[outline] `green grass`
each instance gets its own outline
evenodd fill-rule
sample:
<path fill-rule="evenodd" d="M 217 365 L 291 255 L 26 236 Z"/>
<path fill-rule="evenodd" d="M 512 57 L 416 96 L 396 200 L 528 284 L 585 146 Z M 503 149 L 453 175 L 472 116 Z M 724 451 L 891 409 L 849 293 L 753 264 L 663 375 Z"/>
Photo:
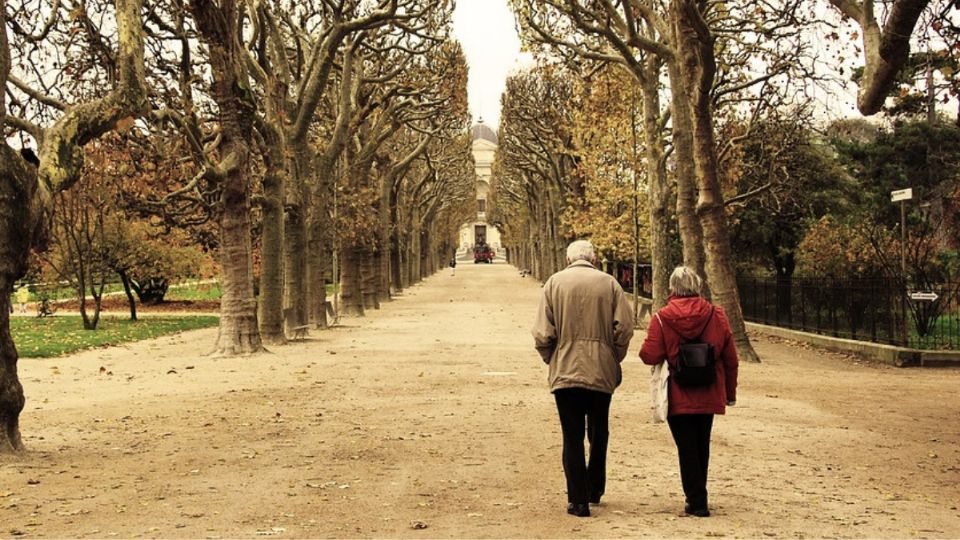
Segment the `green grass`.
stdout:
<path fill-rule="evenodd" d="M 958 348 L 958 334 L 960 334 L 960 315 L 954 314 L 942 314 L 935 322 L 928 335 L 923 337 L 919 336 L 912 318 L 910 320 L 910 342 L 908 346 L 921 349 L 931 349 L 952 350 Z"/>
<path fill-rule="evenodd" d="M 219 283 L 192 283 L 188 281 L 182 284 L 171 286 L 165 296 L 165 300 L 174 301 L 215 301 L 220 299 L 222 293 Z M 50 298 L 56 300 L 75 299 L 76 293 L 71 289 L 59 289 L 50 293 Z M 123 292 L 122 285 L 118 284 L 108 284 L 105 289 L 105 293 L 114 292 Z M 331 296 L 334 292 L 334 284 L 326 284 L 327 295 Z M 36 302 L 38 298 L 37 294 L 31 293 L 29 302 Z M 10 299 L 15 307 L 19 305 L 16 301 L 15 293 Z"/>
<path fill-rule="evenodd" d="M 222 293 L 218 283 L 194 284 L 185 283 L 182 286 L 170 287 L 165 297 L 165 300 L 174 301 L 196 301 L 219 300 Z"/>
<path fill-rule="evenodd" d="M 206 284 L 185 284 L 181 286 L 171 287 L 165 296 L 165 300 L 176 301 L 197 301 L 220 300 L 222 292 L 218 283 L 208 283 Z M 332 295 L 335 287 L 331 284 L 326 284 L 326 292 L 328 296 Z"/>
<path fill-rule="evenodd" d="M 219 320 L 217 316 L 179 316 L 145 317 L 135 322 L 128 319 L 111 317 L 102 318 L 96 331 L 83 330 L 81 316 L 55 316 L 46 318 L 26 317 L 11 317 L 10 323 L 12 335 L 20 357 L 25 358 L 53 357 L 91 348 L 115 345 L 122 343 L 142 340 L 183 331 L 216 326 Z"/>

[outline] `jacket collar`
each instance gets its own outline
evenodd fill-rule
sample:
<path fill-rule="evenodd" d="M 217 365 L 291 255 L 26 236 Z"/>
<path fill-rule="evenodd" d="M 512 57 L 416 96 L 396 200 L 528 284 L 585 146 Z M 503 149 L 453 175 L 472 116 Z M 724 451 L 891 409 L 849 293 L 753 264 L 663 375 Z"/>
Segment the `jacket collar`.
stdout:
<path fill-rule="evenodd" d="M 596 269 L 596 267 L 588 261 L 584 260 L 577 260 L 567 266 L 567 268 L 580 267 L 587 267 L 591 268 Z"/>

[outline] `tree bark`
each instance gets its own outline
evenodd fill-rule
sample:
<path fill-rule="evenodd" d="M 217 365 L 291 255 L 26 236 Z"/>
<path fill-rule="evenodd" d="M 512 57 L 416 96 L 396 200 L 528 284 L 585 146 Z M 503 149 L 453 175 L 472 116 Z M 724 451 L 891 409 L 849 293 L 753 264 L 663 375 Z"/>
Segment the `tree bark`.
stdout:
<path fill-rule="evenodd" d="M 102 304 L 102 296 L 106 278 L 105 274 L 101 275 L 99 283 L 94 283 L 95 278 L 91 267 L 91 274 L 82 278 L 78 286 L 80 309 L 84 330 L 96 330 L 99 322 Z M 85 286 L 87 277 L 89 279 L 90 293 L 94 303 L 94 312 L 92 317 L 87 313 L 86 292 Z"/>
<path fill-rule="evenodd" d="M 910 53 L 910 41 L 919 17 L 931 0 L 895 0 L 882 30 L 874 14 L 874 1 L 861 2 L 853 0 L 830 0 L 841 12 L 858 22 L 862 30 L 865 67 L 858 97 L 858 108 L 863 115 L 869 116 L 880 112 L 888 96 L 896 84 L 897 75 L 909 59 Z"/>
<path fill-rule="evenodd" d="M 365 316 L 360 284 L 361 274 L 361 249 L 354 246 L 344 246 L 341 267 L 341 308 L 344 314 L 350 316 Z"/>
<path fill-rule="evenodd" d="M 220 223 L 222 290 L 219 333 L 215 345 L 214 354 L 226 356 L 257 353 L 263 349 L 257 321 L 257 303 L 253 291 L 253 282 L 249 187 L 246 171 L 236 170 L 223 182 L 222 207 Z M 233 152 L 247 152 L 242 144 L 237 144 Z"/>
<path fill-rule="evenodd" d="M 24 161 L 19 154 L 5 144 L 0 144 L 0 454 L 24 450 L 19 429 L 19 416 L 24 407 L 25 399 L 22 386 L 18 378 L 18 354 L 10 332 L 9 317 L 11 296 L 15 282 L 26 274 L 29 248 L 37 240 L 41 219 L 40 206 L 36 203 L 39 184 L 36 169 Z"/>
<path fill-rule="evenodd" d="M 378 270 L 376 248 L 364 247 L 361 251 L 361 268 L 360 272 L 361 278 L 361 289 L 362 301 L 364 309 L 380 309 L 378 298 L 379 275 Z"/>
<path fill-rule="evenodd" d="M 265 155 L 266 167 L 262 181 L 263 190 L 261 248 L 261 271 L 259 293 L 258 310 L 261 338 L 266 344 L 277 345 L 286 343 L 283 312 L 284 304 L 284 204 L 285 172 L 279 131 L 274 131 L 269 134 L 263 134 L 268 148 Z"/>
<path fill-rule="evenodd" d="M 398 202 L 399 198 L 399 186 L 391 186 L 390 189 L 387 203 L 389 211 L 389 223 L 390 231 L 388 240 L 389 244 L 391 281 L 396 293 L 401 293 L 405 286 L 405 282 L 403 274 L 403 263 L 401 255 L 402 251 L 400 243 L 401 238 Z"/>
<path fill-rule="evenodd" d="M 328 323 L 326 309 L 326 275 L 330 266 L 331 254 L 331 248 L 329 235 L 330 225 L 328 214 L 328 190 L 324 189 L 322 194 L 314 194 L 308 221 L 308 250 L 310 257 L 307 266 L 307 288 L 309 299 L 307 303 L 309 324 L 317 328 L 328 328 Z M 329 179 L 321 177 L 316 181 L 329 184 Z"/>
<path fill-rule="evenodd" d="M 17 352 L 9 331 L 9 296 L 14 282 L 25 274 L 29 251 L 39 238 L 43 212 L 51 209 L 53 194 L 67 188 L 79 178 L 83 160 L 82 145 L 114 129 L 119 121 L 131 116 L 141 116 L 148 108 L 143 57 L 144 42 L 141 15 L 142 5 L 139 0 L 116 0 L 117 59 L 118 77 L 116 86 L 101 98 L 71 106 L 51 127 L 43 130 L 39 170 L 27 163 L 6 142 L 0 143 L 0 291 L 4 313 L 0 321 L 0 452 L 23 450 L 19 427 L 19 417 L 25 402 L 22 388 L 17 375 Z M 7 85 L 10 67 L 5 1 L 0 0 L 0 84 Z M 0 100 L 0 128 L 5 128 L 6 104 L 4 95 Z"/>
<path fill-rule="evenodd" d="M 220 149 L 222 158 L 219 168 L 221 192 L 219 224 L 222 289 L 219 332 L 213 354 L 227 356 L 256 353 L 263 350 L 257 319 L 257 304 L 253 289 L 252 250 L 250 211 L 250 150 L 253 139 L 253 123 L 256 107 L 246 68 L 247 53 L 240 43 L 238 8 L 234 0 L 223 0 L 219 6 L 208 0 L 193 0 L 190 6 L 203 42 L 207 45 L 213 78 L 212 97 L 217 106 L 222 137 Z"/>
<path fill-rule="evenodd" d="M 390 192 L 393 184 L 391 176 L 381 176 L 380 195 L 377 208 L 379 216 L 378 244 L 375 254 L 375 263 L 377 274 L 377 300 L 379 309 L 379 303 L 391 301 L 390 286 L 391 277 L 390 270 L 390 260 L 391 230 L 392 226 L 390 212 Z"/>
<path fill-rule="evenodd" d="M 286 324 L 288 328 L 307 324 L 307 278 L 308 242 L 307 221 L 308 205 L 306 184 L 311 168 L 310 151 L 303 145 L 297 145 L 294 149 L 294 162 L 290 164 L 290 180 L 287 184 L 286 195 L 284 233 L 284 283 L 285 305 L 288 309 Z"/>
<path fill-rule="evenodd" d="M 284 155 L 285 144 L 282 131 L 275 125 L 263 125 L 262 134 L 266 147 L 264 152 L 265 170 L 261 181 L 263 192 L 261 246 L 261 270 L 258 305 L 258 319 L 261 338 L 266 344 L 279 345 L 286 343 L 284 328 L 284 236 L 284 200 L 286 185 L 286 175 Z M 276 111 L 280 106 L 276 80 L 267 85 L 272 89 L 274 101 L 268 114 L 275 123 L 278 117 Z"/>
<path fill-rule="evenodd" d="M 707 276 L 715 302 L 724 308 L 734 336 L 739 357 L 745 361 L 759 362 L 759 358 L 747 336 L 739 299 L 734 262 L 717 168 L 717 159 L 711 108 L 711 92 L 716 69 L 714 53 L 714 40 L 694 0 L 672 0 L 671 9 L 679 56 L 679 67 L 686 81 L 694 116 L 694 157 L 700 194 L 697 209 L 704 234 Z"/>
<path fill-rule="evenodd" d="M 410 281 L 411 285 L 421 282 L 423 276 L 421 268 L 421 242 L 422 236 L 419 224 L 420 222 L 420 213 L 417 201 L 413 201 L 411 217 L 412 228 L 410 234 L 411 241 L 409 247 L 410 275 Z"/>
<path fill-rule="evenodd" d="M 701 277 L 705 276 L 705 258 L 702 226 L 696 214 L 697 184 L 695 161 L 693 114 L 691 107 L 689 88 L 685 75 L 676 62 L 669 62 L 668 67 L 671 90 L 673 140 L 677 186 L 677 219 L 682 245 L 684 265 L 695 270 Z M 710 293 L 705 290 L 704 296 L 710 298 Z"/>
<path fill-rule="evenodd" d="M 118 273 L 124 288 L 124 291 L 127 298 L 130 311 L 130 321 L 138 321 L 136 302 L 132 289 L 129 276 L 123 271 L 118 272 Z"/>
<path fill-rule="evenodd" d="M 25 399 L 22 386 L 18 378 L 17 369 L 18 354 L 9 329 L 10 305 L 15 280 L 8 273 L 0 273 L 0 454 L 24 450 L 19 430 L 19 416 L 25 406 Z"/>
<path fill-rule="evenodd" d="M 664 159 L 664 144 L 660 127 L 659 70 L 654 67 L 643 82 L 641 90 L 643 105 L 643 129 L 645 144 L 650 222 L 650 230 L 653 301 L 652 309 L 656 311 L 665 306 L 669 295 L 669 277 L 674 266 L 671 254 L 670 241 L 670 219 L 669 208 L 671 192 Z M 634 272 L 640 271 L 635 267 Z"/>

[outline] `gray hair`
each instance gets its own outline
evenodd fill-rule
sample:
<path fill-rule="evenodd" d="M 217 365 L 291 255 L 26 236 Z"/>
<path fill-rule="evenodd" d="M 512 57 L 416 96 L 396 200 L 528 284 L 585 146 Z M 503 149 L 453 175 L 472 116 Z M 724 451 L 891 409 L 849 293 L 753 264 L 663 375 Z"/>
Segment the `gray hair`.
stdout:
<path fill-rule="evenodd" d="M 676 296 L 695 296 L 700 294 L 701 290 L 702 280 L 693 269 L 685 266 L 677 266 L 671 274 L 669 281 L 669 287 L 671 295 Z"/>
<path fill-rule="evenodd" d="M 595 253 L 593 244 L 586 240 L 578 240 L 571 243 L 568 247 L 566 253 L 566 257 L 569 264 L 579 260 L 583 260 L 591 262 L 595 259 Z"/>

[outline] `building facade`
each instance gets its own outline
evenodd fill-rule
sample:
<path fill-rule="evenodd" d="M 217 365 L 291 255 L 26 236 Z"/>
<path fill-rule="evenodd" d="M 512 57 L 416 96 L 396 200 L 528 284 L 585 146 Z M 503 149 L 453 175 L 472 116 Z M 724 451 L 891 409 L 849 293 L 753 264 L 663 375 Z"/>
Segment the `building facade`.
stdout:
<path fill-rule="evenodd" d="M 482 119 L 471 128 L 472 140 L 472 151 L 475 162 L 476 178 L 476 196 L 477 212 L 475 220 L 461 225 L 459 241 L 461 254 L 465 254 L 471 251 L 478 244 L 485 243 L 489 246 L 500 256 L 500 251 L 502 247 L 499 231 L 486 221 L 487 201 L 490 190 L 490 183 L 492 175 L 492 168 L 498 144 L 496 132 L 484 123 Z"/>

